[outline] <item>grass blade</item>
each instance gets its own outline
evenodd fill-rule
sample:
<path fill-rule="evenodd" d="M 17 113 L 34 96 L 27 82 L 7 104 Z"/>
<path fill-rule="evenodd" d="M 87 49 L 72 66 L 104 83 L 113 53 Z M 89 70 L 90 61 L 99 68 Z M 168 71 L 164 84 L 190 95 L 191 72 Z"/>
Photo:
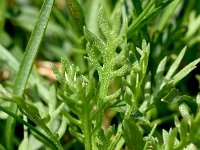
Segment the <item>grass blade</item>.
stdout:
<path fill-rule="evenodd" d="M 20 97 L 23 96 L 24 90 L 26 86 L 34 61 L 39 50 L 39 47 L 45 33 L 49 18 L 51 10 L 53 6 L 54 2 L 54 0 L 45 0 L 42 7 L 33 31 L 31 35 L 30 39 L 27 45 L 25 53 L 20 65 L 19 71 L 15 81 L 14 87 L 13 94 Z M 6 140 L 7 149 L 13 149 L 12 141 L 14 126 L 15 122 L 13 118 L 9 118 L 7 121 L 7 126 L 6 124 L 7 129 Z M 18 112 L 17 111 L 17 105 L 15 104 L 11 104 L 10 109 L 14 113 Z"/>

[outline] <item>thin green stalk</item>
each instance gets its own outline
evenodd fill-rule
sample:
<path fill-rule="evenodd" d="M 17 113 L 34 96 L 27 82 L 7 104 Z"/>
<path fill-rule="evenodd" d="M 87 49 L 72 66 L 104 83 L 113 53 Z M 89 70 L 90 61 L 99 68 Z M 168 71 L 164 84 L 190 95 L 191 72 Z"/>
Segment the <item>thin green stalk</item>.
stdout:
<path fill-rule="evenodd" d="M 137 17 L 141 14 L 143 10 L 142 5 L 140 0 L 132 0 L 134 8 L 135 8 L 135 13 L 137 14 L 135 14 Z M 148 40 L 149 38 L 146 24 L 145 26 L 143 26 L 140 30 L 141 36 L 142 34 L 142 41 L 143 39 Z"/>
<path fill-rule="evenodd" d="M 130 38 L 132 36 L 135 29 L 136 26 L 137 28 L 137 26 L 148 13 L 151 8 L 154 4 L 156 0 L 151 0 L 150 2 L 143 11 L 137 18 L 133 23 L 133 24 L 130 25 L 128 29 L 128 38 Z"/>
<path fill-rule="evenodd" d="M 29 41 L 26 48 L 25 53 L 20 65 L 19 71 L 16 78 L 14 86 L 13 94 L 19 97 L 22 97 L 30 74 L 32 69 L 33 64 L 39 50 L 39 47 L 45 33 L 49 18 L 54 2 L 54 0 L 45 0 L 42 7 L 33 31 L 32 33 Z M 6 128 L 7 132 L 6 137 L 6 144 L 8 149 L 12 150 L 13 148 L 13 139 L 12 141 L 15 123 L 15 121 L 12 117 L 8 118 Z M 17 105 L 13 103 L 12 103 L 10 107 L 10 110 L 14 113 L 18 112 L 17 111 Z"/>
<path fill-rule="evenodd" d="M 52 149 L 54 147 L 55 149 L 55 146 L 51 140 L 50 138 L 45 135 L 40 131 L 36 128 L 19 117 L 11 111 L 8 110 L 1 106 L 0 105 L 0 110 L 6 113 L 13 118 L 19 122 L 26 126 L 31 130 L 38 135 L 43 139 L 46 141 L 47 141 L 48 144 L 51 145 Z"/>
<path fill-rule="evenodd" d="M 92 150 L 92 140 L 91 129 L 92 129 L 91 125 L 90 116 L 90 112 L 87 110 L 91 110 L 88 108 L 88 103 L 86 103 L 88 102 L 84 103 L 84 107 L 86 107 L 84 109 L 85 111 L 83 115 L 84 116 L 83 119 L 83 130 L 85 145 L 85 149 L 88 150 Z"/>

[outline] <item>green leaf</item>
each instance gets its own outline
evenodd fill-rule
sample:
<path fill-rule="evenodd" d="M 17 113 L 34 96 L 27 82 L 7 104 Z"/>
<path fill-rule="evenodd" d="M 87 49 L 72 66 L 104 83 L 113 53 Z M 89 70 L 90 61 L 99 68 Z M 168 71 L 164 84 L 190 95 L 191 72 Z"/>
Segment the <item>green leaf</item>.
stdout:
<path fill-rule="evenodd" d="M 66 80 L 56 67 L 53 63 L 51 67 L 56 77 L 60 83 L 64 85 L 65 84 L 65 80 Z"/>
<path fill-rule="evenodd" d="M 84 140 L 84 136 L 77 131 L 76 131 L 70 127 L 69 126 L 69 130 L 70 134 L 71 134 L 77 138 L 80 142 L 83 142 Z"/>
<path fill-rule="evenodd" d="M 135 119 L 135 120 L 139 120 L 145 122 L 146 124 L 150 124 L 149 120 L 136 108 L 135 107 L 132 111 L 131 117 Z"/>
<path fill-rule="evenodd" d="M 45 0 L 42 7 L 33 31 L 32 33 L 29 41 L 26 48 L 25 53 L 21 62 L 20 65 L 19 71 L 16 78 L 14 86 L 13 94 L 17 96 L 22 97 L 27 83 L 29 77 L 32 69 L 33 64 L 39 50 L 39 47 L 45 33 L 49 18 L 54 2 L 54 0 Z M 8 149 L 12 149 L 12 137 L 14 126 L 14 120 L 11 118 L 7 120 L 7 129 L 6 139 L 7 147 Z M 12 111 L 12 112 L 16 113 L 17 109 L 17 107 L 15 103 L 11 104 L 10 108 Z"/>
<path fill-rule="evenodd" d="M 152 8 L 154 4 L 155 4 L 157 0 L 151 0 L 149 3 L 138 17 L 133 22 L 129 27 L 128 30 L 128 39 L 132 38 L 132 35 L 133 37 L 135 31 L 139 28 L 143 27 L 143 25 L 149 21 L 152 17 L 160 13 L 160 11 L 161 11 L 173 1 L 174 0 L 168 0 L 160 1 L 160 5 L 159 5 L 156 7 Z"/>
<path fill-rule="evenodd" d="M 130 120 L 124 120 L 123 127 L 122 125 L 123 136 L 127 145 L 130 150 L 143 150 L 144 144 L 143 137 L 136 124 L 133 120 L 129 119 Z"/>
<path fill-rule="evenodd" d="M 175 75 L 172 79 L 173 84 L 175 85 L 186 76 L 193 70 L 195 69 L 197 64 L 200 62 L 200 58 L 198 59 L 197 59 L 186 66 Z"/>
<path fill-rule="evenodd" d="M 180 139 L 181 143 L 185 143 L 188 137 L 187 136 L 189 128 L 188 124 L 186 119 L 185 118 L 181 120 L 181 124 L 179 134 L 180 132 Z"/>
<path fill-rule="evenodd" d="M 15 57 L 5 48 L 0 44 L 0 52 L 1 56 L 0 54 L 0 60 L 1 60 L 7 64 L 12 71 L 17 72 L 19 67 L 19 63 Z"/>
<path fill-rule="evenodd" d="M 176 128 L 172 128 L 174 129 L 170 129 L 169 133 L 169 137 L 167 145 L 168 146 L 168 150 L 170 150 L 174 149 L 175 145 L 176 138 L 178 131 L 178 129 Z"/>
<path fill-rule="evenodd" d="M 33 64 L 39 50 L 39 47 L 45 33 L 49 18 L 54 2 L 54 0 L 46 0 L 43 5 L 41 9 L 34 29 L 31 35 L 29 42 L 28 42 L 24 56 L 21 62 L 19 71 L 16 79 L 15 86 L 14 94 L 18 96 L 22 96 L 31 71 Z"/>
<path fill-rule="evenodd" d="M 177 69 L 180 64 L 183 57 L 186 51 L 186 47 L 184 47 L 181 51 L 176 59 L 169 69 L 166 75 L 166 79 L 170 79 Z"/>
<path fill-rule="evenodd" d="M 111 138 L 114 131 L 114 126 L 110 126 L 107 130 L 108 131 L 105 131 L 102 129 L 99 130 L 97 134 L 96 145 L 98 148 L 98 150 L 107 150 L 109 145 L 110 145 L 111 141 Z"/>
<path fill-rule="evenodd" d="M 64 116 L 72 123 L 80 127 L 81 127 L 81 121 L 73 117 L 68 113 L 70 112 L 67 112 L 64 110 L 62 111 Z"/>
<path fill-rule="evenodd" d="M 110 33 L 109 32 L 111 29 L 108 22 L 106 18 L 105 12 L 103 6 L 101 6 L 99 10 L 98 19 L 98 21 L 99 27 L 101 31 L 106 38 L 109 37 L 110 37 Z"/>
<path fill-rule="evenodd" d="M 164 73 L 167 60 L 167 57 L 164 57 L 160 62 L 157 68 L 155 79 L 156 81 L 156 86 L 158 87 L 162 87 L 164 82 L 165 82 L 164 76 L 163 75 Z"/>
<path fill-rule="evenodd" d="M 166 26 L 169 22 L 170 19 L 174 13 L 175 10 L 176 12 L 176 9 L 182 1 L 180 0 L 173 0 L 173 2 L 168 5 L 165 9 L 166 9 L 163 14 L 160 21 L 159 21 L 158 25 L 157 29 L 158 27 L 158 31 L 163 31 Z"/>
<path fill-rule="evenodd" d="M 165 130 L 163 128 L 162 132 L 163 140 L 163 145 L 165 150 L 168 150 L 168 143 L 169 139 L 168 141 L 169 135 L 169 133 Z"/>
<path fill-rule="evenodd" d="M 156 129 L 157 125 L 158 124 L 155 124 L 150 133 L 148 136 L 149 137 L 145 137 L 146 139 L 145 138 L 146 142 L 143 150 L 146 150 L 150 147 L 154 147 L 158 142 L 158 141 L 157 137 L 154 137 L 153 135 Z"/>
<path fill-rule="evenodd" d="M 69 9 L 73 19 L 74 19 L 74 24 L 78 30 L 78 32 L 80 35 L 81 37 L 83 34 L 83 28 L 85 25 L 85 18 L 83 10 L 81 6 L 78 1 L 79 0 L 65 0 L 67 5 Z"/>
<path fill-rule="evenodd" d="M 190 124 L 188 125 L 191 125 L 191 120 L 189 111 L 187 105 L 184 103 L 182 103 L 181 105 L 180 103 L 179 110 L 182 116 L 185 120 L 188 120 L 186 121 Z"/>
<path fill-rule="evenodd" d="M 167 57 L 164 57 L 160 62 L 157 68 L 156 75 L 157 76 L 159 76 L 155 78 L 158 79 L 163 76 L 163 72 L 164 73 L 167 60 Z"/>
<path fill-rule="evenodd" d="M 42 138 L 43 141 L 44 139 L 47 144 L 48 142 L 48 146 L 53 147 L 51 148 L 55 148 L 56 147 L 53 142 L 49 137 L 44 134 L 39 130 L 30 124 L 25 121 L 15 114 L 7 109 L 1 106 L 0 105 L 0 110 L 8 114 L 12 117 L 14 118 L 19 122 L 28 127 L 31 131 L 35 133 Z"/>
<path fill-rule="evenodd" d="M 163 139 L 164 143 L 162 147 L 164 146 L 164 149 L 167 150 L 173 150 L 175 146 L 175 141 L 177 141 L 176 136 L 178 132 L 178 129 L 176 128 L 172 128 L 174 129 L 170 128 L 169 133 L 165 130 L 163 130 Z"/>

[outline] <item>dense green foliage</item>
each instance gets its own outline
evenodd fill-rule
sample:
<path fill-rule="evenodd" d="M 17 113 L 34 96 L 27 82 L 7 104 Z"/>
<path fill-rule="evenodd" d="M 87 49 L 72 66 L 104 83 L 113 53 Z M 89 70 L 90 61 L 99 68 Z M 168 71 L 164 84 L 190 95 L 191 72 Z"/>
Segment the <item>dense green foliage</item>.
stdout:
<path fill-rule="evenodd" d="M 37 1 L 15 0 L 0 0 L 0 136 L 0 150 L 25 149 L 55 149 L 118 150 L 122 149 L 139 150 L 155 149 L 160 150 L 191 150 L 200 149 L 200 74 L 199 70 L 200 56 L 200 1 L 196 0 L 187 1 L 175 0 L 73 0 L 61 0 L 57 1 L 51 0 Z M 45 68 L 40 65 L 51 64 L 51 68 Z M 51 75 L 51 69 L 54 72 L 56 79 Z"/>

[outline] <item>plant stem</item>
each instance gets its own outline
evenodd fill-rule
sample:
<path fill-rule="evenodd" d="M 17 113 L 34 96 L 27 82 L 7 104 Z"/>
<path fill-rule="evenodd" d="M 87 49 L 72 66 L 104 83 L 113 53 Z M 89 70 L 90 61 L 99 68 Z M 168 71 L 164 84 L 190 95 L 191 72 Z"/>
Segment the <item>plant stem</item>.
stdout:
<path fill-rule="evenodd" d="M 149 11 L 155 2 L 157 0 L 151 0 L 150 2 L 143 11 L 137 18 L 129 27 L 128 29 L 128 33 L 126 34 L 128 34 L 128 38 L 132 37 L 133 35 L 133 33 L 135 29 L 140 23 L 145 16 Z"/>
<path fill-rule="evenodd" d="M 90 113 L 91 112 L 87 111 L 91 109 L 87 107 L 89 106 L 89 105 L 87 101 L 84 103 L 84 109 L 85 111 L 83 115 L 84 116 L 83 119 L 83 130 L 85 145 L 85 149 L 88 150 L 92 150 L 92 141 L 91 128 L 92 130 L 91 124 L 90 117 Z"/>

